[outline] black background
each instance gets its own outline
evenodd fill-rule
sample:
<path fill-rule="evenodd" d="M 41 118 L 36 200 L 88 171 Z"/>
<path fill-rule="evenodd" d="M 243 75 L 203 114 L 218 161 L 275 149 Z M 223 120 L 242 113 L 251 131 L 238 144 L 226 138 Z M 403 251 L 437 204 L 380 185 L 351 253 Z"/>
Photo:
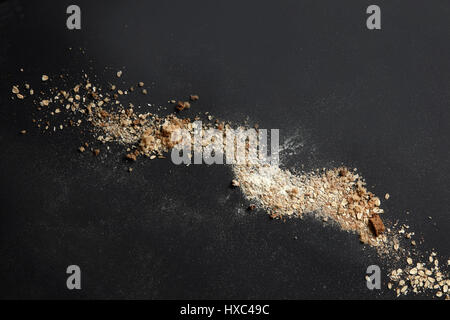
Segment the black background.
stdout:
<path fill-rule="evenodd" d="M 115 70 L 124 70 L 123 81 L 131 85 L 141 80 L 149 85 L 149 96 L 135 96 L 135 104 L 166 104 L 166 100 L 198 93 L 201 99 L 186 115 L 209 111 L 222 119 L 240 122 L 247 117 L 262 128 L 280 128 L 281 140 L 296 134 L 303 143 L 303 149 L 283 162 L 289 168 L 320 168 L 344 164 L 359 169 L 375 194 L 390 193 L 391 199 L 382 203 L 386 220 L 407 222 L 419 238 L 424 237 L 423 251 L 435 248 L 443 259 L 449 259 L 449 168 L 450 34 L 448 1 L 376 1 L 382 11 L 382 30 L 370 31 L 365 26 L 367 1 L 76 1 L 82 12 L 82 30 L 67 31 L 65 11 L 70 1 L 8 1 L 0 3 L 0 150 L 0 211 L 0 297 L 5 298 L 104 298 L 209 299 L 394 298 L 394 294 L 386 289 L 386 273 L 390 265 L 379 259 L 374 250 L 360 244 L 356 235 L 345 233 L 311 218 L 272 222 L 263 211 L 247 212 L 248 204 L 239 191 L 228 188 L 233 174 L 227 166 L 175 166 L 169 161 L 144 160 L 134 164 L 130 174 L 121 149 L 103 150 L 99 158 L 75 152 L 83 140 L 76 129 L 43 135 L 31 124 L 33 105 L 10 98 L 12 84 L 28 82 L 38 90 L 41 75 L 78 74 L 84 69 L 104 86 L 116 80 Z M 368 291 L 364 278 L 367 265 L 379 264 L 383 271 L 383 290 Z M 82 291 L 67 291 L 65 269 L 72 263 L 82 268 Z M 18 132 L 27 128 L 27 136 Z"/>

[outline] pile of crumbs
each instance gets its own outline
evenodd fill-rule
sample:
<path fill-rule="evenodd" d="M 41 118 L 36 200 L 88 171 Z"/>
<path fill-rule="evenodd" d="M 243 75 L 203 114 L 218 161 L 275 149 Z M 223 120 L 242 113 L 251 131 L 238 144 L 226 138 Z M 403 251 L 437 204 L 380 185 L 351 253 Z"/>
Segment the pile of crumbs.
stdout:
<path fill-rule="evenodd" d="M 365 182 L 355 169 L 351 170 L 345 167 L 319 170 L 305 173 L 295 174 L 288 170 L 265 164 L 253 165 L 236 165 L 232 167 L 235 177 L 232 182 L 232 186 L 239 186 L 245 196 L 251 203 L 251 210 L 258 208 L 264 209 L 273 218 L 279 219 L 295 217 L 300 217 L 308 213 L 313 213 L 324 221 L 332 220 L 339 225 L 340 229 L 358 234 L 361 242 L 368 244 L 376 248 L 380 258 L 393 261 L 394 268 L 389 272 L 388 289 L 393 290 L 397 296 L 410 294 L 433 292 L 436 297 L 450 299 L 450 293 L 448 289 L 450 284 L 448 273 L 440 267 L 436 252 L 432 252 L 427 261 L 432 265 L 427 267 L 422 255 L 415 250 L 418 244 L 414 239 L 415 232 L 409 231 L 409 226 L 393 224 L 389 227 L 385 227 L 379 216 L 385 212 L 380 207 L 381 203 L 380 199 L 367 190 Z M 397 267 L 406 263 L 407 266 L 402 269 Z M 391 196 L 387 193 L 384 198 L 388 200 Z M 446 268 L 450 265 L 449 259 Z M 413 261 L 418 261 L 414 266 Z"/>
<path fill-rule="evenodd" d="M 448 300 L 450 299 L 449 295 L 450 279 L 440 268 L 440 264 L 435 252 L 432 252 L 429 256 L 427 261 L 417 262 L 410 257 L 406 258 L 406 267 L 403 269 L 400 268 L 392 270 L 389 275 L 390 281 L 388 284 L 389 289 L 395 290 L 397 297 L 401 295 L 405 295 L 411 292 L 416 293 L 422 293 L 428 290 L 434 291 L 436 297 L 444 297 Z M 445 263 L 450 266 L 450 259 Z"/>
<path fill-rule="evenodd" d="M 417 246 L 416 241 L 412 240 L 413 232 L 407 232 L 408 227 L 403 225 L 397 232 L 395 224 L 386 228 L 380 216 L 383 212 L 380 199 L 367 190 L 364 180 L 356 171 L 344 167 L 320 170 L 304 173 L 294 173 L 281 167 L 264 164 L 232 165 L 234 176 L 232 186 L 240 188 L 247 199 L 251 202 L 249 209 L 263 208 L 273 218 L 301 217 L 307 213 L 313 213 L 324 221 L 332 220 L 338 224 L 341 229 L 357 233 L 362 242 L 377 248 L 379 254 L 395 255 L 397 264 L 407 264 L 402 268 L 394 268 L 389 274 L 390 281 L 388 287 L 399 296 L 411 293 L 420 293 L 433 290 L 435 296 L 449 298 L 448 288 L 450 284 L 448 276 L 442 268 L 435 252 L 431 253 L 426 261 L 416 254 L 400 246 L 399 237 L 403 237 L 409 241 L 411 246 Z M 149 94 L 143 82 L 139 82 L 134 86 L 122 88 L 112 84 L 105 90 L 91 82 L 85 73 L 82 81 L 70 88 L 51 87 L 52 79 L 46 75 L 42 75 L 41 80 L 47 87 L 46 91 L 35 91 L 28 82 L 22 86 L 16 84 L 12 86 L 13 97 L 22 100 L 29 97 L 33 100 L 38 116 L 32 120 L 37 127 L 45 131 L 61 130 L 68 126 L 78 128 L 84 123 L 89 124 L 92 135 L 96 140 L 103 144 L 114 142 L 124 146 L 126 151 L 125 157 L 133 162 L 142 155 L 152 159 L 161 158 L 175 146 L 171 138 L 172 133 L 179 129 L 193 130 L 193 122 L 188 118 L 180 118 L 178 113 L 191 108 L 191 103 L 199 100 L 199 95 L 191 94 L 187 100 L 169 100 L 176 112 L 165 116 L 160 116 L 153 112 L 140 113 L 132 103 L 124 104 L 120 99 L 133 93 Z M 215 122 L 205 124 L 205 128 L 215 127 L 221 131 L 230 125 L 216 119 Z M 87 142 L 77 148 L 83 152 L 91 145 Z M 90 148 L 94 155 L 100 155 L 100 148 Z M 57 81 L 64 80 L 64 76 L 60 74 Z M 120 78 L 123 71 L 118 71 L 116 75 Z M 206 113 L 208 120 L 213 120 L 212 116 Z M 20 130 L 24 136 L 28 130 Z M 389 200 L 389 193 L 384 198 Z M 194 120 L 200 120 L 197 115 Z"/>
<path fill-rule="evenodd" d="M 342 229 L 357 232 L 362 242 L 375 246 L 385 243 L 387 239 L 383 233 L 385 228 L 379 216 L 383 211 L 380 207 L 380 199 L 366 189 L 364 181 L 356 172 L 343 167 L 297 175 L 276 166 L 264 164 L 260 165 L 233 165 L 234 176 L 246 197 L 268 212 L 272 218 L 299 217 L 306 213 L 317 213 L 324 220 L 333 219 Z"/>
<path fill-rule="evenodd" d="M 169 151 L 175 145 L 171 138 L 172 133 L 179 129 L 192 129 L 192 124 L 190 118 L 180 119 L 174 112 L 164 117 L 151 112 L 141 113 L 135 112 L 135 107 L 131 102 L 127 105 L 121 102 L 120 98 L 131 94 L 139 88 L 142 95 L 149 92 L 144 88 L 144 82 L 140 82 L 136 85 L 125 89 L 112 84 L 105 90 L 100 86 L 92 84 L 87 74 L 84 74 L 82 81 L 71 88 L 48 87 L 46 92 L 40 91 L 36 96 L 34 91 L 28 83 L 24 85 L 26 92 L 21 92 L 19 85 L 13 85 L 12 92 L 18 99 L 22 100 L 31 96 L 36 107 L 37 117 L 32 120 L 37 127 L 45 131 L 51 131 L 62 130 L 67 127 L 80 127 L 84 121 L 89 124 L 94 138 L 103 144 L 111 142 L 115 142 L 126 146 L 126 158 L 130 160 L 136 160 L 138 156 L 143 155 L 151 159 L 164 158 L 163 154 Z M 181 111 L 185 108 L 190 108 L 190 102 L 171 100 L 177 111 Z M 78 148 L 79 152 L 84 152 L 90 143 L 86 143 Z M 193 94 L 188 99 L 195 101 L 199 100 L 199 95 Z M 42 75 L 42 82 L 48 82 L 49 78 L 47 75 Z M 100 153 L 100 149 L 91 149 L 95 156 Z M 122 77 L 122 71 L 117 71 L 117 77 Z M 214 125 L 218 126 L 223 125 L 217 120 Z M 21 130 L 22 134 L 26 134 L 26 130 Z M 213 119 L 209 114 L 207 119 Z M 205 124 L 205 126 L 211 127 L 213 125 Z M 58 78 L 63 79 L 63 74 Z M 196 120 L 200 118 L 196 115 Z M 62 116 L 63 112 L 66 116 Z"/>

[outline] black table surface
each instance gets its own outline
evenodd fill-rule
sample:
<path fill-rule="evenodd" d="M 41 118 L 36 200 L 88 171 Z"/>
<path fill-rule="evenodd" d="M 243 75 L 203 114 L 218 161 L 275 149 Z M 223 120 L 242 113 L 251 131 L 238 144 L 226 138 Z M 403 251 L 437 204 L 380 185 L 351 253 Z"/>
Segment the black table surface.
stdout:
<path fill-rule="evenodd" d="M 226 121 L 258 123 L 261 128 L 280 128 L 281 142 L 295 134 L 304 147 L 283 160 L 285 167 L 309 169 L 345 165 L 358 168 L 371 190 L 380 196 L 389 193 L 392 198 L 382 203 L 386 220 L 409 224 L 419 240 L 423 238 L 422 251 L 435 249 L 443 261 L 450 256 L 449 216 L 450 200 L 450 125 L 450 7 L 447 1 L 377 1 L 382 13 L 382 30 L 371 31 L 366 28 L 366 1 L 76 1 L 81 8 L 82 30 L 66 29 L 66 8 L 72 1 L 18 1 L 0 1 L 0 188 L 0 298 L 19 298 L 266 299 L 338 298 L 372 299 L 396 297 L 386 288 L 389 263 L 379 258 L 374 249 L 360 244 L 356 236 L 312 218 L 271 221 L 264 211 L 247 212 L 248 203 L 239 191 L 228 188 L 233 172 L 225 165 L 176 166 L 170 161 L 137 161 L 131 174 L 120 149 L 113 147 L 96 157 L 75 151 L 83 140 L 78 130 L 66 130 L 44 135 L 31 123 L 33 106 L 11 98 L 11 85 L 28 82 L 39 88 L 41 75 L 90 73 L 101 86 L 117 80 L 115 70 L 123 70 L 122 82 L 132 84 L 143 80 L 149 87 L 149 95 L 136 95 L 135 104 L 167 104 L 168 99 L 198 93 L 201 99 L 185 115 L 208 111 Z M 367 265 L 378 264 L 382 271 L 382 290 L 368 290 L 364 278 Z M 82 269 L 82 291 L 66 289 L 66 268 L 73 263 Z M 428 298 L 422 295 L 407 298 Z"/>

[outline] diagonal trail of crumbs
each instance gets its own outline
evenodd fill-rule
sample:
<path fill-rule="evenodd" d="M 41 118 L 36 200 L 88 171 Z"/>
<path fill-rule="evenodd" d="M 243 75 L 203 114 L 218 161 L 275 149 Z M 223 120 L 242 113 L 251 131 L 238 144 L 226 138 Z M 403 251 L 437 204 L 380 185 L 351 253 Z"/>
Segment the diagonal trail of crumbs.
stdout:
<path fill-rule="evenodd" d="M 375 247 L 380 255 L 394 260 L 397 266 L 390 271 L 388 287 L 396 292 L 397 296 L 428 291 L 433 291 L 435 296 L 449 298 L 450 281 L 447 275 L 441 268 L 436 252 L 431 252 L 427 258 L 408 247 L 418 245 L 411 239 L 414 233 L 408 232 L 409 226 L 393 224 L 385 229 L 380 217 L 384 210 L 380 208 L 381 200 L 367 189 L 364 180 L 356 171 L 343 167 L 315 171 L 297 174 L 277 166 L 260 163 L 231 165 L 234 176 L 233 186 L 240 187 L 245 197 L 251 202 L 250 209 L 262 208 L 273 218 L 301 217 L 307 213 L 314 213 L 324 221 L 333 220 L 342 230 L 358 233 L 361 242 Z M 13 99 L 32 99 L 35 106 L 33 123 L 44 132 L 52 132 L 69 127 L 81 127 L 87 122 L 94 138 L 104 144 L 114 142 L 124 146 L 126 151 L 125 156 L 129 161 L 135 161 L 142 155 L 151 159 L 162 158 L 176 145 L 170 137 L 178 129 L 193 130 L 193 121 L 188 118 L 179 118 L 179 112 L 190 108 L 192 103 L 199 99 L 199 95 L 191 95 L 187 101 L 169 101 L 175 108 L 178 113 L 173 113 L 163 116 L 150 112 L 142 113 L 135 111 L 136 107 L 131 102 L 127 105 L 121 102 L 122 98 L 137 93 L 148 94 L 143 82 L 127 88 L 120 88 L 112 84 L 106 89 L 91 82 L 85 73 L 82 80 L 74 86 L 68 86 L 64 74 L 57 78 L 58 85 L 54 85 L 52 79 L 46 75 L 42 76 L 41 80 L 45 86 L 45 90 L 36 91 L 27 83 L 20 86 L 16 84 L 12 86 Z M 204 129 L 214 128 L 225 135 L 225 129 L 232 126 L 228 123 L 215 119 L 208 114 L 196 116 L 193 120 L 199 120 L 205 116 Z M 89 150 L 96 156 L 100 154 L 100 148 L 94 148 L 88 141 L 78 147 L 79 152 L 85 152 Z M 116 75 L 119 79 L 123 73 L 119 71 Z M 450 265 L 450 259 L 442 265 Z M 21 130 L 21 134 L 26 134 L 26 130 Z M 56 116 L 63 113 L 64 117 Z"/>

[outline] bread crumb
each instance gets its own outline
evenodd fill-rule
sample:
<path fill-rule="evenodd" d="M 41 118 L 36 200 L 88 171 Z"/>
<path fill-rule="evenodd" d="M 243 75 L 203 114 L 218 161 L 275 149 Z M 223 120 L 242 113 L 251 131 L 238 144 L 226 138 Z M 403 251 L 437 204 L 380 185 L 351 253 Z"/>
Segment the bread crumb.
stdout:
<path fill-rule="evenodd" d="M 134 153 L 130 153 L 126 155 L 126 158 L 133 161 L 136 161 L 137 159 L 136 155 Z"/>

